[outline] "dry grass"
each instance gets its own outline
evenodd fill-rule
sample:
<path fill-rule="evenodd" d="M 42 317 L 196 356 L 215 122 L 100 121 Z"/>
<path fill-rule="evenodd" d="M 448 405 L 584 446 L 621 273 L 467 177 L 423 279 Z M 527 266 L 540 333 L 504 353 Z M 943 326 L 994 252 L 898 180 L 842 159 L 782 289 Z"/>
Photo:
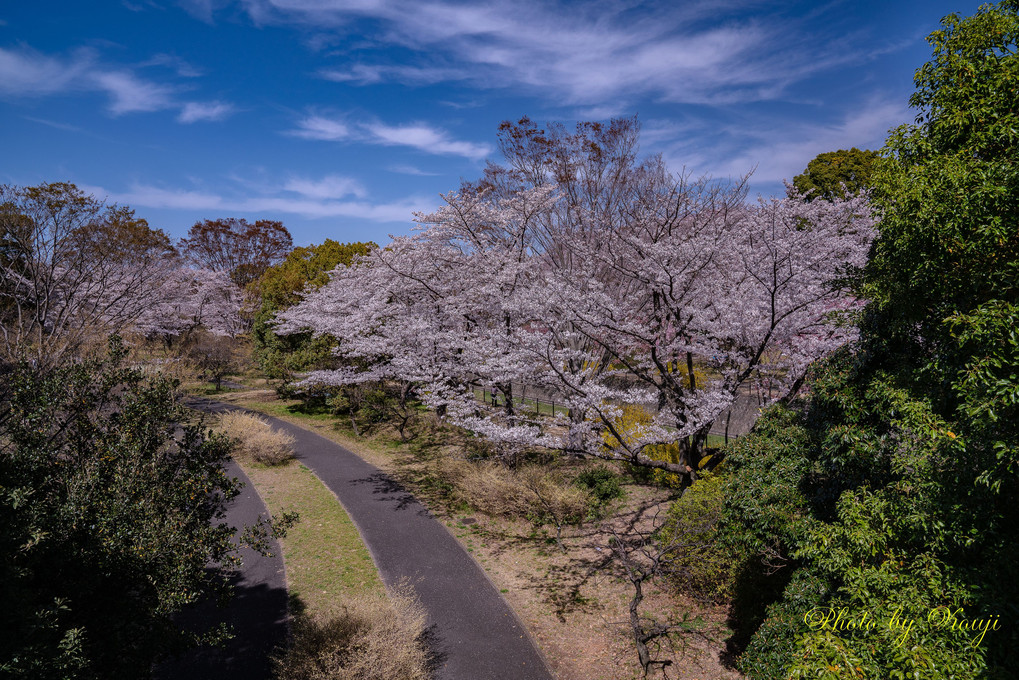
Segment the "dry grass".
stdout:
<path fill-rule="evenodd" d="M 481 512 L 494 516 L 518 517 L 540 522 L 549 521 L 558 525 L 583 520 L 593 500 L 586 491 L 567 482 L 548 468 L 530 464 L 513 471 L 500 463 L 486 462 L 475 463 L 451 457 L 441 457 L 435 464 L 434 473 L 438 480 L 452 487 L 456 499 Z"/>
<path fill-rule="evenodd" d="M 238 443 L 236 453 L 241 457 L 267 465 L 280 465 L 291 459 L 294 454 L 293 450 L 294 440 L 290 435 L 275 429 L 266 421 L 259 417 L 251 414 L 238 412 L 229 412 L 220 416 L 218 430 Z"/>
<path fill-rule="evenodd" d="M 426 680 L 429 676 L 429 661 L 427 649 L 423 643 L 426 619 L 425 612 L 408 587 L 388 596 L 366 594 L 346 599 L 342 611 L 333 617 L 317 616 L 297 618 L 292 627 L 292 643 L 286 653 L 274 659 L 274 677 L 278 680 Z"/>

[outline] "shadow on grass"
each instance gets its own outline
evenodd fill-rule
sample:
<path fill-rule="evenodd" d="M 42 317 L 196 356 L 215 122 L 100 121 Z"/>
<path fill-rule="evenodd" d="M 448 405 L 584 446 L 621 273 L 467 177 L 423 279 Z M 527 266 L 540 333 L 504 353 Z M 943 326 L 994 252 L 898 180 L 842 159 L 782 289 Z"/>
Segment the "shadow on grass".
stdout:
<path fill-rule="evenodd" d="M 325 417 L 338 417 L 333 412 L 331 408 L 324 404 L 300 402 L 286 406 L 284 410 L 293 415 L 301 415 L 321 419 Z"/>

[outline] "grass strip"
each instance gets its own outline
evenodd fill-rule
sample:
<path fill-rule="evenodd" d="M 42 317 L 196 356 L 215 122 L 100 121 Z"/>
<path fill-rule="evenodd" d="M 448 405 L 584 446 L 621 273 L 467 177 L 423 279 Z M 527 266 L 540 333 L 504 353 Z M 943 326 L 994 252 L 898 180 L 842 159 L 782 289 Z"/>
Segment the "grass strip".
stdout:
<path fill-rule="evenodd" d="M 300 519 L 281 541 L 293 613 L 332 616 L 342 612 L 345 599 L 353 596 L 386 592 L 376 568 L 355 526 L 333 493 L 305 466 L 295 461 L 282 466 L 271 467 L 248 461 L 238 461 L 273 515 L 279 515 L 285 510 L 299 512 Z"/>

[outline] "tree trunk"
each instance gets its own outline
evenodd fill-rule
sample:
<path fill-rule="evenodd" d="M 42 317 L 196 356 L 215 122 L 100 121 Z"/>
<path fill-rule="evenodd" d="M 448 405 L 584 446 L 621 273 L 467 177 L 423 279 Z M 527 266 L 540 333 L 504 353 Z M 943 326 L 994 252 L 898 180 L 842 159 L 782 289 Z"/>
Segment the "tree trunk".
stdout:
<path fill-rule="evenodd" d="M 639 614 L 639 607 L 643 599 L 642 586 L 643 578 L 638 577 L 630 579 L 635 591 L 629 607 L 629 615 L 631 627 L 638 653 L 639 661 L 643 669 L 645 678 L 647 676 L 652 662 L 649 651 L 647 647 L 644 633 Z"/>
<path fill-rule="evenodd" d="M 503 393 L 505 400 L 505 404 L 504 406 L 507 417 L 513 419 L 514 413 L 512 383 L 502 383 L 497 386 L 499 390 Z"/>

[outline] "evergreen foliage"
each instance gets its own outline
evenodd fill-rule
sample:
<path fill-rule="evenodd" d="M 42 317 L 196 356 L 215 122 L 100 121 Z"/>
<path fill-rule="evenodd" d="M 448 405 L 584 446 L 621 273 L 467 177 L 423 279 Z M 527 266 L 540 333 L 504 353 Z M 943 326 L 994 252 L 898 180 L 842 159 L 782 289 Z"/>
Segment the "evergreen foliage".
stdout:
<path fill-rule="evenodd" d="M 184 630 L 173 618 L 182 608 L 201 599 L 227 592 L 223 570 L 235 563 L 234 529 L 222 522 L 225 503 L 239 492 L 237 480 L 227 477 L 222 466 L 230 443 L 195 426 L 177 428 L 183 412 L 174 396 L 174 384 L 162 378 L 146 380 L 139 371 L 122 366 L 125 349 L 115 340 L 108 358 L 82 361 L 43 373 L 26 362 L 7 367 L 0 389 L 0 586 L 3 611 L 0 615 L 0 676 L 19 678 L 149 678 L 154 661 L 161 655 L 222 638 L 224 630 Z"/>
<path fill-rule="evenodd" d="M 327 238 L 322 244 L 296 248 L 279 264 L 266 270 L 257 283 L 261 303 L 254 320 L 253 335 L 255 355 L 269 378 L 286 379 L 294 372 L 327 366 L 334 344 L 329 337 L 312 337 L 312 333 L 301 333 L 290 335 L 277 335 L 271 323 L 275 314 L 300 302 L 302 292 L 319 288 L 329 280 L 329 272 L 339 264 L 350 265 L 355 258 L 366 255 L 377 246 L 373 243 L 339 243 Z"/>
<path fill-rule="evenodd" d="M 822 153 L 809 162 L 805 172 L 793 178 L 793 187 L 808 200 L 820 199 L 829 200 L 839 199 L 858 194 L 872 186 L 872 178 L 879 152 L 870 150 L 853 149 Z"/>
<path fill-rule="evenodd" d="M 1019 181 L 1016 164 L 1019 121 L 1019 2 L 983 6 L 972 18 L 949 15 L 929 38 L 934 58 L 917 72 L 912 105 L 921 111 L 916 123 L 892 131 L 874 179 L 874 199 L 882 214 L 872 260 L 865 272 L 866 309 L 858 348 L 842 351 L 819 370 L 806 413 L 774 414 L 737 447 L 727 463 L 735 470 L 723 530 L 744 553 L 746 570 L 784 589 L 772 604 L 748 587 L 737 593 L 737 604 L 751 601 L 740 622 L 757 629 L 739 664 L 753 678 L 1013 678 L 1019 647 L 1015 623 L 1019 576 L 1014 547 L 1019 540 L 1017 419 L 1019 350 L 1017 293 L 1019 283 Z M 866 612 L 875 625 L 853 626 Z"/>

